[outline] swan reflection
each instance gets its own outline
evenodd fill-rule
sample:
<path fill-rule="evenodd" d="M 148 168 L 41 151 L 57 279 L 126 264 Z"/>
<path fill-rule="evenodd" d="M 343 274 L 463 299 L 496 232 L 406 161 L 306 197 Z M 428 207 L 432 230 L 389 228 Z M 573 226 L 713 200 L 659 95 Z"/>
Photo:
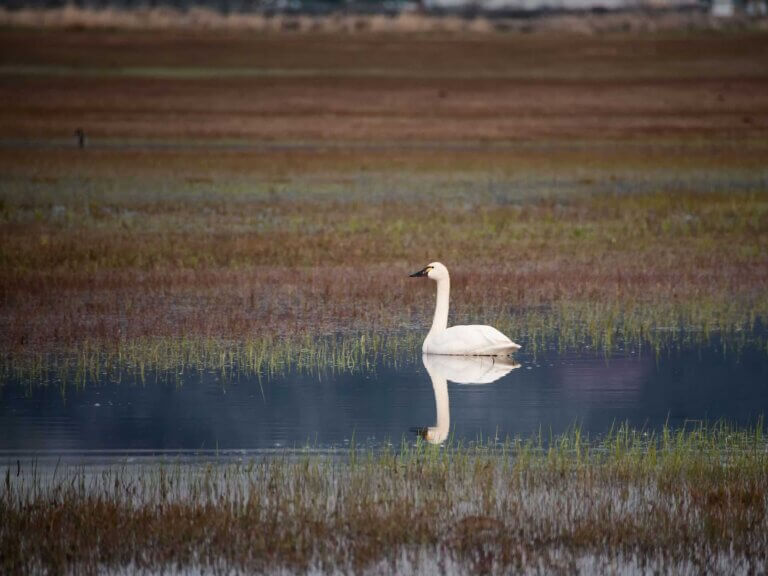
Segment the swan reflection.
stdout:
<path fill-rule="evenodd" d="M 489 384 L 499 379 L 514 369 L 519 368 L 520 364 L 508 357 L 472 356 L 451 356 L 424 354 L 421 359 L 431 379 L 435 396 L 437 419 L 435 426 L 417 429 L 418 433 L 427 441 L 433 444 L 440 444 L 445 441 L 448 436 L 450 427 L 450 412 L 447 382 L 449 381 L 460 384 Z"/>

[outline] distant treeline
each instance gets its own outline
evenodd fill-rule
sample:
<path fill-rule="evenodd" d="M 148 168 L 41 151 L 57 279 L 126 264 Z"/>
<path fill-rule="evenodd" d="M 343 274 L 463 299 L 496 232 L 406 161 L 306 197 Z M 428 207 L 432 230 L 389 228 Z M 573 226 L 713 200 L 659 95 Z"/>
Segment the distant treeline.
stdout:
<path fill-rule="evenodd" d="M 547 12 L 589 11 L 594 12 L 637 9 L 674 10 L 709 6 L 710 0 L 668 0 L 651 4 L 646 0 L 4 0 L 0 3 L 6 10 L 37 9 L 58 9 L 68 7 L 90 10 L 114 9 L 129 10 L 140 10 L 167 8 L 183 11 L 198 8 L 202 8 L 226 14 L 296 14 L 319 15 L 344 14 L 373 14 L 396 15 L 406 12 L 419 12 L 429 14 L 447 14 L 511 16 Z"/>
<path fill-rule="evenodd" d="M 67 6 L 84 9 L 137 9 L 170 8 L 185 10 L 196 8 L 203 8 L 228 13 L 296 13 L 327 14 L 341 12 L 370 13 L 399 13 L 405 9 L 420 7 L 418 2 L 405 2 L 397 0 L 5 0 L 1 3 L 8 9 L 20 9 L 27 8 L 48 9 L 63 8 Z"/>

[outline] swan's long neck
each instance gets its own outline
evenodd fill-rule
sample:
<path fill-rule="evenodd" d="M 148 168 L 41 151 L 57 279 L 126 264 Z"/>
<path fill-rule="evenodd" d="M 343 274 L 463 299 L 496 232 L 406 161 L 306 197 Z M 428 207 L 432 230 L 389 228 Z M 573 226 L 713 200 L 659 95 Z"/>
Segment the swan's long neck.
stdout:
<path fill-rule="evenodd" d="M 437 280 L 437 295 L 435 312 L 432 326 L 428 335 L 434 335 L 447 329 L 449 305 L 450 279 L 448 277 Z"/>

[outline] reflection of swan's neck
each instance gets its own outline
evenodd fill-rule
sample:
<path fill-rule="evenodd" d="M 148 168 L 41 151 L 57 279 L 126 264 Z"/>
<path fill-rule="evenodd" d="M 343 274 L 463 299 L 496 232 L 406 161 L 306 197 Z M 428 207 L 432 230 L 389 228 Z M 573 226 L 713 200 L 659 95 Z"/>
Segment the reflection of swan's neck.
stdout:
<path fill-rule="evenodd" d="M 426 359 L 423 361 L 432 382 L 435 397 L 436 411 L 436 425 L 428 429 L 427 437 L 426 438 L 429 443 L 440 444 L 448 437 L 450 426 L 450 414 L 449 399 L 447 383 L 447 378 Z"/>
<path fill-rule="evenodd" d="M 450 427 L 450 415 L 449 398 L 447 384 L 447 380 L 443 378 L 438 381 L 433 381 L 433 385 L 436 405 L 436 436 L 435 441 L 442 442 L 447 438 Z"/>
<path fill-rule="evenodd" d="M 449 278 L 446 274 L 446 277 L 437 280 L 437 295 L 435 313 L 432 326 L 427 337 L 446 330 L 448 321 L 450 282 Z"/>

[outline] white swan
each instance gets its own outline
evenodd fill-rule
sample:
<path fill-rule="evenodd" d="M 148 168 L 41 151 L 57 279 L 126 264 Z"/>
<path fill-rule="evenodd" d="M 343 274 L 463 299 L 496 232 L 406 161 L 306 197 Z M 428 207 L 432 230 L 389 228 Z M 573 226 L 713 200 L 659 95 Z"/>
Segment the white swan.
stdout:
<path fill-rule="evenodd" d="M 422 351 L 429 354 L 452 355 L 490 356 L 498 356 L 509 355 L 521 347 L 492 326 L 483 325 L 470 325 L 447 327 L 449 304 L 450 280 L 447 268 L 439 262 L 433 262 L 418 272 L 410 275 L 412 277 L 427 277 L 437 282 L 437 299 L 435 313 L 431 328 L 423 343 Z"/>
<path fill-rule="evenodd" d="M 435 396 L 436 412 L 436 426 L 421 428 L 416 430 L 426 441 L 432 444 L 441 444 L 448 438 L 450 427 L 450 415 L 449 398 L 447 384 L 448 380 L 461 384 L 487 384 L 497 380 L 521 365 L 510 359 L 503 358 L 444 356 L 424 354 L 422 360 L 425 368 L 431 379 Z"/>

